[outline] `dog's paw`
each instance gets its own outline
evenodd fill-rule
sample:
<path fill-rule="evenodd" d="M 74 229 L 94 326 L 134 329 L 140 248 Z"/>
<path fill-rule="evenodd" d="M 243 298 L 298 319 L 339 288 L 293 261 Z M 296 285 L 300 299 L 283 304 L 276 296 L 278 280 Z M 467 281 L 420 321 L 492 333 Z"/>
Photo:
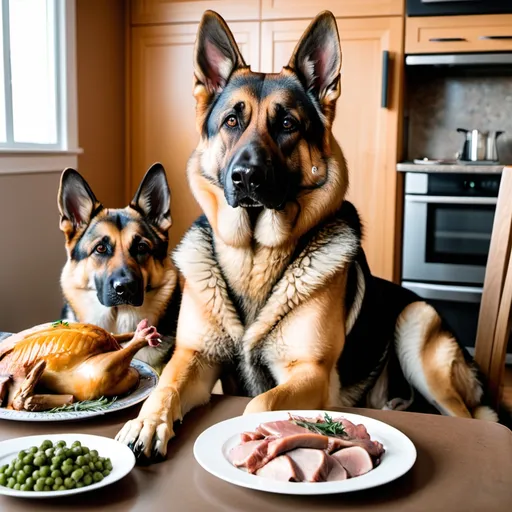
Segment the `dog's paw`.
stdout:
<path fill-rule="evenodd" d="M 155 417 L 139 417 L 135 419 L 128 421 L 116 436 L 116 440 L 125 444 L 133 451 L 139 464 L 144 464 L 156 462 L 165 458 L 167 451 L 167 445 L 169 440 L 174 436 L 174 432 L 172 428 L 167 422 Z"/>

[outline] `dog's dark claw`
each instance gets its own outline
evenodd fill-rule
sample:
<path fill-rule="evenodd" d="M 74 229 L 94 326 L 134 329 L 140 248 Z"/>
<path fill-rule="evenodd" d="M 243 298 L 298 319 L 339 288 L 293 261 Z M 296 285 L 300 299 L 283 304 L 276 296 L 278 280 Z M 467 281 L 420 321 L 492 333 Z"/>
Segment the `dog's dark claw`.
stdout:
<path fill-rule="evenodd" d="M 144 444 L 140 441 L 138 441 L 132 450 L 137 458 L 139 458 L 144 448 Z"/>
<path fill-rule="evenodd" d="M 130 450 L 134 451 L 134 449 L 135 441 L 132 441 L 127 444 L 127 445 Z"/>

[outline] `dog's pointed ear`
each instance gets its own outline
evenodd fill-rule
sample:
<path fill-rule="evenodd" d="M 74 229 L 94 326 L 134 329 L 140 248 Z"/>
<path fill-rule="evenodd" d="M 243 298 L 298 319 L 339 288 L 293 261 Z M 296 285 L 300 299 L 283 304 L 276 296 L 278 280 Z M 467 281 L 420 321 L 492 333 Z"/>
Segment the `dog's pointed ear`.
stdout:
<path fill-rule="evenodd" d="M 102 205 L 96 198 L 90 187 L 84 178 L 75 169 L 67 168 L 62 172 L 58 196 L 58 204 L 60 216 L 60 228 L 64 233 L 67 240 L 70 240 L 81 226 L 87 225 L 95 213 L 102 209 Z"/>
<path fill-rule="evenodd" d="M 154 163 L 146 173 L 139 186 L 139 187 L 132 200 L 130 206 L 143 214 L 157 229 L 166 234 L 172 224 L 170 209 L 171 195 L 164 167 L 159 163 Z"/>
<path fill-rule="evenodd" d="M 330 11 L 323 11 L 311 23 L 296 46 L 288 65 L 297 75 L 307 90 L 313 93 L 320 103 L 323 111 L 327 114 L 333 110 L 336 101 L 340 94 L 340 76 L 342 56 L 338 30 L 335 17 Z"/>
<path fill-rule="evenodd" d="M 224 88 L 233 71 L 246 65 L 241 53 L 229 28 L 221 16 L 214 12 L 209 10 L 204 13 L 199 26 L 194 49 L 194 73 L 195 77 L 194 94 L 197 100 L 209 101 Z"/>

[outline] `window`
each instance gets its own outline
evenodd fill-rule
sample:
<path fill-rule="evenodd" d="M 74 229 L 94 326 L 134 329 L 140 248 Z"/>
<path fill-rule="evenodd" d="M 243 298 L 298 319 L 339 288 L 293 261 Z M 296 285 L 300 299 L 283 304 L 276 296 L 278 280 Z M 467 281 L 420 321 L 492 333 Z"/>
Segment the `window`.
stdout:
<path fill-rule="evenodd" d="M 14 154 L 53 153 L 77 153 L 76 128 L 76 92 L 74 24 L 74 0 L 0 0 L 1 5 L 0 16 L 0 172 L 5 172 L 2 160 L 6 161 L 4 153 Z M 47 165 L 43 170 L 49 170 Z"/>

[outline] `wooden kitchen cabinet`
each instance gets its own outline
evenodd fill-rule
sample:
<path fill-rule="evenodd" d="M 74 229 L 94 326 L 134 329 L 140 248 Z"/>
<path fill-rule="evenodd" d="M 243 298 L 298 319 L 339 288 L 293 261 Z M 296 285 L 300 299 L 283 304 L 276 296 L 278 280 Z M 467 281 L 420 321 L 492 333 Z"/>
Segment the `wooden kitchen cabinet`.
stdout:
<path fill-rule="evenodd" d="M 160 160 L 166 169 L 172 196 L 171 209 L 173 224 L 171 231 L 171 245 L 173 248 L 201 211 L 189 189 L 186 174 L 186 164 L 198 141 L 195 122 L 195 101 L 192 95 L 193 75 L 193 50 L 198 24 L 177 24 L 171 25 L 133 27 L 131 31 L 131 44 L 129 106 L 129 144 L 128 189 L 133 193 L 142 177 L 152 163 Z M 260 27 L 258 22 L 235 22 L 230 26 L 247 62 L 258 68 Z"/>
<path fill-rule="evenodd" d="M 402 228 L 397 222 L 401 197 L 399 178 L 396 167 L 399 142 L 398 138 L 401 106 L 403 47 L 402 17 L 383 17 L 376 18 L 338 19 L 342 50 L 341 96 L 339 100 L 333 131 L 346 156 L 350 175 L 349 199 L 358 207 L 364 226 L 364 246 L 372 272 L 377 276 L 392 280 L 398 279 L 397 257 L 398 233 Z M 287 63 L 297 42 L 308 24 L 308 20 L 262 22 L 261 70 L 277 72 Z M 388 108 L 382 106 L 382 89 L 385 78 L 383 67 L 383 51 L 389 52 L 391 62 L 388 79 Z"/>
<path fill-rule="evenodd" d="M 205 10 L 215 10 L 227 20 L 255 20 L 259 19 L 260 11 L 260 0 L 131 0 L 131 24 L 142 24 L 172 23 L 193 22 L 198 22 Z"/>
<path fill-rule="evenodd" d="M 405 52 L 411 54 L 434 53 L 512 51 L 512 15 L 498 14 L 496 15 L 476 15 L 432 17 L 407 17 L 406 22 L 406 33 Z"/>
<path fill-rule="evenodd" d="M 402 15 L 404 11 L 404 6 L 405 0 L 298 0 L 262 0 L 262 19 L 287 19 L 291 17 L 295 19 L 304 18 L 312 18 L 318 14 L 321 10 L 331 10 L 336 17 L 387 16 Z"/>

